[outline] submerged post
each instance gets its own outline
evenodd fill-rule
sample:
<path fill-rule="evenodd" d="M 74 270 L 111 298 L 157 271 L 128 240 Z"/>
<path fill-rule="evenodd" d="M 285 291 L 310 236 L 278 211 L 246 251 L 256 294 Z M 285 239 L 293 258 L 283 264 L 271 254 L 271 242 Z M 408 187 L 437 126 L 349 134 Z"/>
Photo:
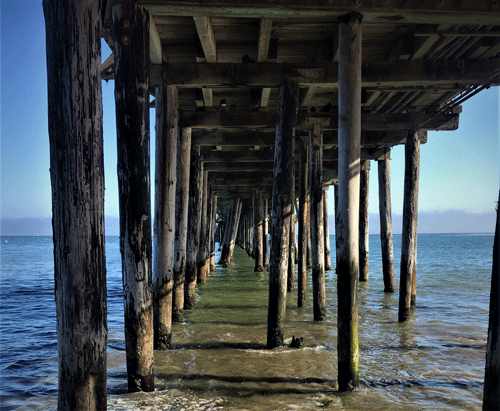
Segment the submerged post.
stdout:
<path fill-rule="evenodd" d="M 399 310 L 398 317 L 400 322 L 408 320 L 410 315 L 410 310 L 412 303 L 412 296 L 414 285 L 414 277 L 416 277 L 416 252 L 417 230 L 418 206 L 418 189 L 420 158 L 420 141 L 423 131 L 420 130 L 415 132 L 409 132 L 405 146 L 405 170 L 404 193 L 402 238 L 401 250 L 400 281 Z"/>
<path fill-rule="evenodd" d="M 184 127 L 178 137 L 177 181 L 176 188 L 176 216 L 175 221 L 176 225 L 175 229 L 174 256 L 174 281 L 173 304 L 173 311 L 172 315 L 173 321 L 181 321 L 183 316 L 184 304 L 185 271 L 186 267 L 187 235 L 188 214 L 189 200 L 189 178 L 190 164 L 191 142 L 191 128 Z"/>
<path fill-rule="evenodd" d="M 493 258 L 491 288 L 490 299 L 489 322 L 486 354 L 485 377 L 484 383 L 483 406 L 483 411 L 496 410 L 500 410 L 500 313 L 500 246 L 499 242 L 500 230 L 500 191 L 499 193 L 499 201 L 497 204 L 497 215 L 494 242 L 493 251 Z"/>
<path fill-rule="evenodd" d="M 326 315 L 325 267 L 324 244 L 324 237 L 323 214 L 324 216 L 323 201 L 322 170 L 323 164 L 323 132 L 320 126 L 315 123 L 313 132 L 310 132 L 309 145 L 311 164 L 309 165 L 310 169 L 310 203 L 311 249 L 312 271 L 313 299 L 313 312 L 315 321 L 325 321 Z"/>
<path fill-rule="evenodd" d="M 339 27 L 339 129 L 338 133 L 339 145 L 339 200 L 337 246 L 338 339 L 338 379 L 340 392 L 353 389 L 358 385 L 359 346 L 358 341 L 358 311 L 357 300 L 359 240 L 359 196 L 360 162 L 361 108 L 361 24 L 362 16 L 358 13 L 350 13 L 341 17 Z"/>
<path fill-rule="evenodd" d="M 323 211 L 324 233 L 324 243 L 325 265 L 325 271 L 331 270 L 331 266 L 330 243 L 329 227 L 328 204 L 328 192 L 329 186 L 323 186 Z"/>
<path fill-rule="evenodd" d="M 101 1 L 67 1 L 63 6 L 57 1 L 44 0 L 43 5 L 46 27 L 47 74 L 48 94 L 48 116 L 52 197 L 55 287 L 59 373 L 58 400 L 58 411 L 107 410 L 106 377 L 107 310 L 106 301 L 106 271 L 104 225 L 104 175 L 101 80 L 100 71 L 101 60 L 100 31 Z M 78 66 L 78 71 L 71 69 Z M 76 41 L 81 38 L 87 41 Z"/>
<path fill-rule="evenodd" d="M 263 222 L 263 207 L 262 194 L 260 190 L 254 190 L 254 223 L 255 251 L 254 249 L 255 263 L 254 272 L 264 272 L 263 249 L 264 245 Z"/>
<path fill-rule="evenodd" d="M 156 86 L 156 119 L 155 206 L 154 239 L 154 250 L 155 256 L 153 270 L 154 313 L 154 343 L 155 349 L 171 349 L 172 317 L 174 278 L 175 207 L 176 193 L 176 184 L 178 128 L 178 91 L 176 86 L 162 86 Z"/>
<path fill-rule="evenodd" d="M 195 304 L 196 285 L 197 277 L 197 259 L 200 239 L 201 219 L 201 208 L 202 186 L 203 166 L 201 158 L 200 149 L 199 145 L 192 144 L 191 151 L 190 181 L 189 186 L 189 200 L 188 223 L 188 234 L 186 259 L 184 308 L 189 309 L 194 308 Z"/>
<path fill-rule="evenodd" d="M 208 258 L 209 240 L 209 225 L 208 206 L 209 200 L 208 171 L 203 172 L 202 192 L 201 215 L 200 240 L 198 255 L 198 262 L 197 283 L 204 283 L 210 271 L 210 267 Z"/>
<path fill-rule="evenodd" d="M 128 2 L 113 8 L 115 71 L 115 92 L 116 110 L 118 173 L 120 216 L 120 243 L 122 262 L 125 308 L 125 331 L 128 383 L 129 392 L 154 390 L 153 355 L 152 243 L 151 228 L 149 120 L 149 93 L 148 89 L 149 65 L 149 13 L 144 7 Z"/>
<path fill-rule="evenodd" d="M 360 179 L 360 192 L 359 215 L 359 281 L 368 281 L 369 277 L 369 212 L 368 208 L 369 198 L 369 182 L 370 160 L 365 160 L 361 162 Z"/>
<path fill-rule="evenodd" d="M 269 272 L 269 293 L 268 314 L 267 347 L 274 348 L 283 345 L 284 323 L 286 309 L 287 277 L 289 250 L 289 239 L 290 221 L 292 213 L 293 201 L 292 194 L 293 190 L 291 177 L 294 173 L 294 151 L 295 129 L 297 123 L 299 88 L 297 83 L 285 82 L 279 89 L 274 157 L 271 228 L 271 242 Z"/>
<path fill-rule="evenodd" d="M 308 162 L 307 147 L 301 139 L 298 140 L 299 146 L 300 159 L 299 164 L 299 196 L 298 219 L 298 276 L 297 303 L 298 307 L 302 307 L 305 305 L 306 287 L 307 257 L 307 246 L 308 226 L 307 218 L 308 170 Z"/>
<path fill-rule="evenodd" d="M 380 232 L 382 259 L 383 274 L 384 288 L 384 292 L 395 292 L 394 280 L 393 259 L 392 215 L 391 210 L 390 173 L 390 157 L 388 154 L 385 159 L 378 161 L 379 204 L 380 226 Z"/>

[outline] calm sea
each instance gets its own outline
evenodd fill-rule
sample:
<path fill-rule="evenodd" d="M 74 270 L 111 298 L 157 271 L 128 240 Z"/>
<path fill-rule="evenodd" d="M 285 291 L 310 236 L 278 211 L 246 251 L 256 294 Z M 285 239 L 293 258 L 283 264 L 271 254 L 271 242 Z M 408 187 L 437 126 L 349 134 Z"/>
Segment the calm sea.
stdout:
<path fill-rule="evenodd" d="M 335 393 L 332 388 L 337 377 L 336 278 L 334 269 L 327 273 L 327 322 L 313 322 L 310 279 L 308 285 L 307 308 L 297 309 L 296 304 L 297 292 L 289 293 L 285 333 L 286 342 L 290 342 L 293 335 L 304 337 L 305 348 L 298 349 L 285 347 L 266 351 L 267 291 L 267 274 L 253 273 L 253 261 L 240 249 L 236 247 L 233 265 L 227 269 L 219 267 L 197 291 L 197 309 L 187 312 L 183 323 L 174 325 L 174 348 L 169 352 L 155 352 L 156 392 L 127 394 L 119 242 L 117 237 L 106 238 L 109 336 L 108 349 L 108 409 L 114 410 L 315 410 L 323 408 L 345 410 L 481 410 L 492 256 L 493 235 L 420 235 L 418 239 L 418 265 L 417 306 L 409 322 L 402 324 L 397 323 L 398 293 L 383 294 L 379 236 L 371 235 L 370 240 L 370 280 L 359 287 L 360 387 L 353 393 Z M 53 291 L 53 246 L 51 237 L 1 237 L 0 409 L 5 410 L 55 410 L 57 401 L 57 352 L 55 307 Z M 394 235 L 395 272 L 399 284 L 400 236 Z M 332 261 L 334 262 L 334 240 L 331 236 Z"/>

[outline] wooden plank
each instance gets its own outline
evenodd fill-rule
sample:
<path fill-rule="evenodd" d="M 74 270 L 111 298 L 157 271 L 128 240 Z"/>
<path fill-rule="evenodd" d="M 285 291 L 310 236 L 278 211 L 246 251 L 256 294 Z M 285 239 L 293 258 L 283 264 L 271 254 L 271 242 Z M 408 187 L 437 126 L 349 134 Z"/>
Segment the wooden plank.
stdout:
<path fill-rule="evenodd" d="M 125 333 L 128 385 L 129 392 L 140 391 L 154 391 L 153 320 L 152 275 L 152 247 L 150 186 L 149 103 L 144 97 L 149 94 L 148 79 L 149 69 L 149 43 L 148 10 L 141 6 L 126 2 L 123 7 L 117 4 L 113 10 L 115 69 L 115 92 L 117 136 L 118 179 L 120 211 L 120 237 L 125 307 Z"/>
<path fill-rule="evenodd" d="M 215 39 L 211 22 L 210 17 L 202 16 L 194 16 L 193 18 L 205 56 L 207 63 L 215 63 L 217 60 L 217 51 Z"/>
<path fill-rule="evenodd" d="M 50 166 L 52 198 L 52 222 L 53 232 L 55 297 L 57 321 L 58 372 L 58 410 L 107 410 L 106 366 L 107 323 L 106 268 L 104 226 L 104 176 L 101 71 L 101 1 L 66 1 L 63 8 L 59 1 L 44 1 L 43 6 L 46 28 L 47 53 L 48 119 L 50 147 Z M 25 349 L 31 349 L 29 342 Z"/>

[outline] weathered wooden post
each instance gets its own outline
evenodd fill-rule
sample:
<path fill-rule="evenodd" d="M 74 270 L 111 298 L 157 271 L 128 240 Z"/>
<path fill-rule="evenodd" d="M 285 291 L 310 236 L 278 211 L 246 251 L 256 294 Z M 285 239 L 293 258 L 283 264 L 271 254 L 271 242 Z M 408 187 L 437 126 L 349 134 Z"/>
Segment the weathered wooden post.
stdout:
<path fill-rule="evenodd" d="M 43 5 L 46 27 L 47 76 L 48 92 L 48 116 L 52 197 L 55 286 L 59 372 L 58 401 L 58 411 L 107 410 L 106 377 L 107 312 L 106 297 L 106 271 L 104 225 L 104 176 L 101 79 L 100 73 L 101 59 L 100 33 L 101 19 L 101 1 L 68 1 L 63 4 L 57 1 L 45 0 Z"/>
<path fill-rule="evenodd" d="M 286 309 L 287 275 L 289 251 L 289 230 L 293 204 L 292 192 L 293 188 L 290 176 L 294 174 L 294 151 L 295 129 L 297 123 L 299 88 L 297 83 L 285 82 L 279 89 L 274 157 L 272 212 L 271 223 L 271 241 L 269 275 L 269 294 L 268 315 L 267 348 L 274 348 L 283 344 L 284 322 Z"/>
<path fill-rule="evenodd" d="M 405 146 L 405 170 L 404 193 L 402 238 L 401 251 L 400 280 L 399 311 L 398 316 L 400 323 L 409 319 L 412 299 L 413 278 L 416 274 L 416 252 L 417 230 L 418 206 L 418 189 L 420 158 L 420 141 L 423 131 L 419 130 L 414 132 L 409 132 Z"/>
<path fill-rule="evenodd" d="M 203 171 L 203 181 L 202 202 L 201 215 L 200 242 L 198 256 L 198 265 L 197 282 L 202 283 L 206 281 L 206 278 L 210 271 L 208 256 L 209 252 L 209 212 L 208 207 L 210 192 L 209 194 L 208 177 L 208 171 Z"/>
<path fill-rule="evenodd" d="M 210 271 L 213 272 L 215 271 L 215 245 L 216 241 L 217 223 L 217 195 L 214 193 L 212 197 L 212 209 L 211 207 L 212 212 L 211 221 L 212 226 L 211 231 L 211 235 L 210 256 Z"/>
<path fill-rule="evenodd" d="M 268 215 L 268 198 L 266 197 L 263 202 L 263 257 L 263 264 L 265 268 L 269 266 L 268 243 L 269 220 Z"/>
<path fill-rule="evenodd" d="M 177 322 L 182 321 L 184 306 L 185 273 L 186 265 L 187 238 L 188 220 L 189 192 L 189 180 L 191 145 L 191 128 L 184 127 L 179 134 L 178 145 L 177 172 L 176 197 L 176 207 L 174 251 L 174 279 L 173 308 L 172 319 Z"/>
<path fill-rule="evenodd" d="M 125 308 L 125 331 L 128 383 L 129 391 L 154 391 L 153 353 L 152 244 L 151 221 L 150 180 L 149 109 L 149 11 L 143 7 L 129 2 L 113 7 L 115 71 L 115 87 L 119 197 L 120 213 L 120 243 L 122 262 Z"/>
<path fill-rule="evenodd" d="M 295 266 L 296 255 L 295 251 L 295 226 L 294 199 L 295 197 L 293 192 L 292 194 L 292 212 L 290 220 L 289 248 L 288 270 L 287 279 L 287 292 L 293 292 L 294 288 Z M 292 176 L 293 183 L 292 181 L 293 187 L 295 184 L 295 180 Z"/>
<path fill-rule="evenodd" d="M 315 124 L 313 131 L 309 133 L 310 166 L 309 164 L 310 200 L 311 252 L 313 296 L 313 312 L 315 321 L 324 321 L 326 317 L 325 265 L 324 247 L 323 202 L 322 170 L 323 164 L 323 132 L 320 125 Z"/>
<path fill-rule="evenodd" d="M 328 206 L 328 192 L 329 186 L 323 186 L 323 211 L 324 233 L 324 243 L 325 265 L 325 271 L 331 270 L 331 266 L 330 243 L 329 225 Z"/>
<path fill-rule="evenodd" d="M 370 160 L 365 160 L 361 162 L 360 179 L 360 192 L 359 215 L 359 281 L 368 281 L 369 277 L 369 213 L 368 209 L 369 197 L 369 182 Z"/>
<path fill-rule="evenodd" d="M 238 197 L 234 202 L 233 208 L 234 208 L 232 215 L 230 230 L 228 237 L 227 254 L 223 263 L 223 265 L 227 267 L 231 264 L 234 248 L 236 242 L 236 238 L 239 226 L 242 208 L 242 203 Z M 221 256 L 222 259 L 222 253 Z"/>
<path fill-rule="evenodd" d="M 255 198 L 254 205 L 254 220 L 255 226 L 254 230 L 255 240 L 256 246 L 254 251 L 255 259 L 255 263 L 254 272 L 263 272 L 264 270 L 263 252 L 264 244 L 264 236 L 263 232 L 264 228 L 262 212 L 263 212 L 263 207 L 262 194 L 260 190 L 255 190 L 254 194 Z"/>
<path fill-rule="evenodd" d="M 224 233 L 222 241 L 221 250 L 220 260 L 219 260 L 218 264 L 224 265 L 226 261 L 229 250 L 229 243 L 230 239 L 231 227 L 232 222 L 234 213 L 236 208 L 236 203 L 234 200 L 229 207 L 227 213 L 226 220 L 224 226 Z"/>
<path fill-rule="evenodd" d="M 500 230 L 500 191 L 499 193 L 499 201 L 497 204 L 497 215 L 494 242 L 493 251 L 493 261 L 490 300 L 489 321 L 486 357 L 483 404 L 483 411 L 500 410 L 500 313 L 500 246 L 499 242 Z"/>
<path fill-rule="evenodd" d="M 154 299 L 154 349 L 169 349 L 171 345 L 173 297 L 174 280 L 175 209 L 177 172 L 178 112 L 178 91 L 176 86 L 157 86 L 155 91 L 156 103 L 156 125 L 155 200 L 154 245 L 153 287 Z"/>
<path fill-rule="evenodd" d="M 190 181 L 189 186 L 189 200 L 188 223 L 188 238 L 187 247 L 184 298 L 184 308 L 189 309 L 194 308 L 195 304 L 196 285 L 197 277 L 197 260 L 200 237 L 201 221 L 201 207 L 202 187 L 203 165 L 200 152 L 200 146 L 192 143 L 191 152 Z"/>
<path fill-rule="evenodd" d="M 307 145 L 300 139 L 298 140 L 300 157 L 299 166 L 299 196 L 298 219 L 298 289 L 297 302 L 299 308 L 305 306 L 306 286 L 307 258 L 307 243 L 308 229 L 307 212 L 308 184 L 308 160 Z"/>
<path fill-rule="evenodd" d="M 339 27 L 339 129 L 338 133 L 339 145 L 339 201 L 337 243 L 338 343 L 338 369 L 339 391 L 354 389 L 358 384 L 359 374 L 358 314 L 357 299 L 359 242 L 359 190 L 360 156 L 361 112 L 361 27 L 362 16 L 358 13 L 350 13 L 341 17 Z"/>
<path fill-rule="evenodd" d="M 394 280 L 393 259 L 392 215 L 391 210 L 390 174 L 390 157 L 388 153 L 383 160 L 378 159 L 378 173 L 379 195 L 380 234 L 381 244 L 382 260 L 384 287 L 384 292 L 395 292 Z"/>

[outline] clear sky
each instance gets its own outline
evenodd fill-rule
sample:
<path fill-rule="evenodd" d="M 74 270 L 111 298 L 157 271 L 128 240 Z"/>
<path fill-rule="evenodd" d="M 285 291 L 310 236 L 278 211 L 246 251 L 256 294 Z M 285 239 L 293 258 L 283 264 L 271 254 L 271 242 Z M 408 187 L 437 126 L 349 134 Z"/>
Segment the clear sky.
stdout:
<path fill-rule="evenodd" d="M 0 0 L 1 34 L 1 129 L 1 192 L 0 213 L 3 218 L 51 218 L 51 195 L 49 169 L 49 145 L 47 119 L 47 96 L 45 50 L 45 31 L 41 0 Z M 500 186 L 499 171 L 499 89 L 495 87 L 480 93 L 463 104 L 458 131 L 428 132 L 428 143 L 422 146 L 419 200 L 420 224 L 427 215 L 433 214 L 450 218 L 457 231 L 472 230 L 460 219 L 469 219 L 469 226 L 474 227 L 474 218 L 490 221 L 493 232 L 494 212 Z M 116 163 L 116 139 L 114 109 L 114 81 L 103 82 L 105 178 L 106 182 L 105 213 L 107 217 L 119 217 Z M 394 214 L 401 214 L 403 205 L 404 146 L 397 146 L 392 153 L 392 209 Z M 370 182 L 370 214 L 378 214 L 377 165 L 373 161 Z M 154 123 L 151 128 L 152 167 L 154 164 Z M 333 214 L 333 188 L 329 195 L 329 214 Z M 103 60 L 111 53 L 106 45 L 103 49 Z M 154 111 L 150 116 L 154 122 Z"/>

